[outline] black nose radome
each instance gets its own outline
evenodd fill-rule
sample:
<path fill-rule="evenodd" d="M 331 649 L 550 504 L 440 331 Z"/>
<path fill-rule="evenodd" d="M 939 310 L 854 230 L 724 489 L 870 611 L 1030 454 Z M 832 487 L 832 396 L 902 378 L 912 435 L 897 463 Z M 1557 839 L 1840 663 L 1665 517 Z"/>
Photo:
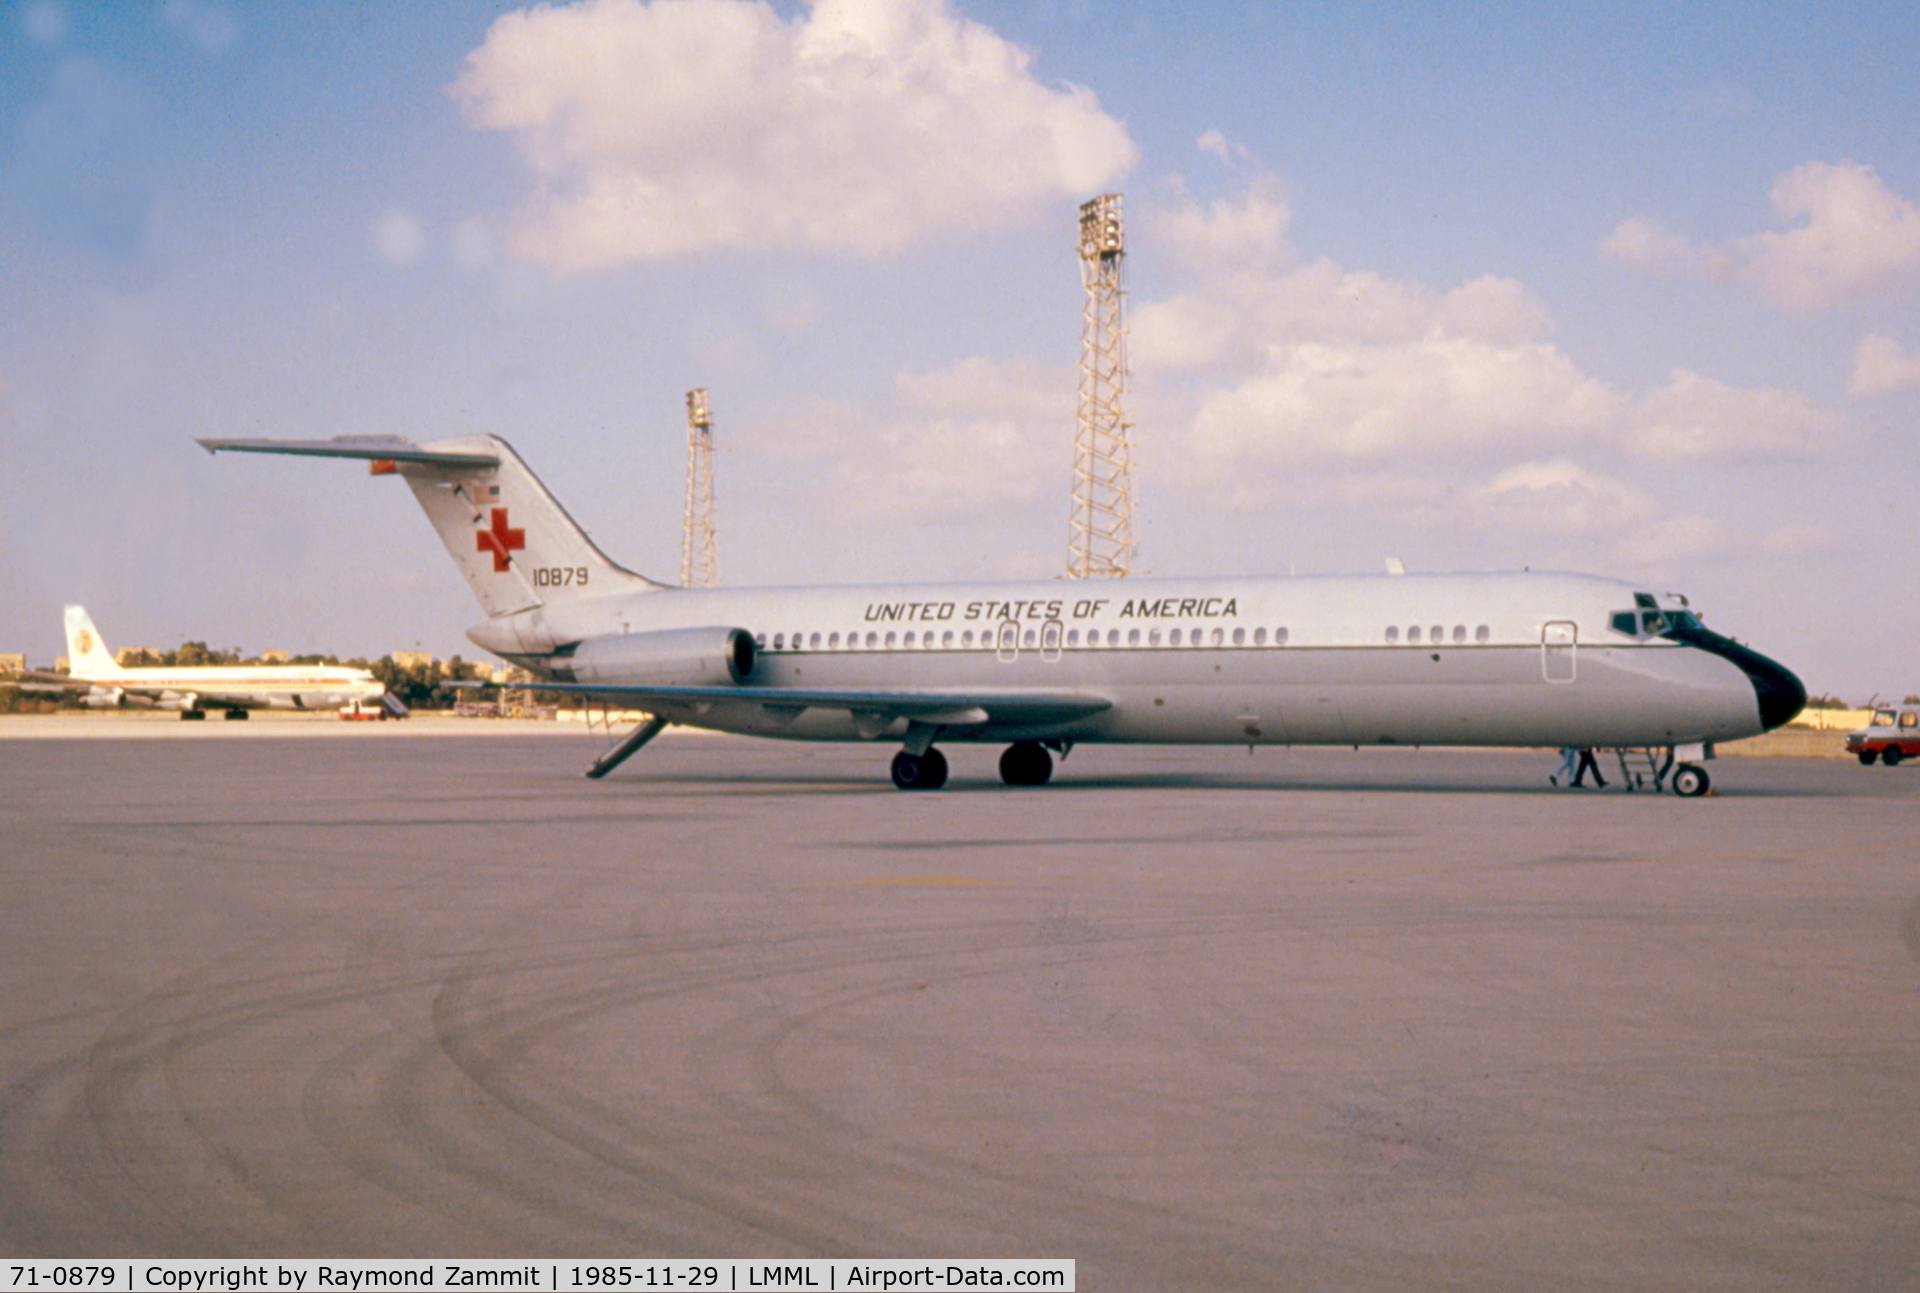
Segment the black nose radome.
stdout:
<path fill-rule="evenodd" d="M 1708 630 L 1696 621 L 1670 624 L 1665 636 L 1720 656 L 1739 667 L 1749 678 L 1756 691 L 1760 719 L 1765 730 L 1773 730 L 1791 721 L 1805 706 L 1807 695 L 1804 685 L 1796 675 L 1779 663 L 1728 638 Z"/>

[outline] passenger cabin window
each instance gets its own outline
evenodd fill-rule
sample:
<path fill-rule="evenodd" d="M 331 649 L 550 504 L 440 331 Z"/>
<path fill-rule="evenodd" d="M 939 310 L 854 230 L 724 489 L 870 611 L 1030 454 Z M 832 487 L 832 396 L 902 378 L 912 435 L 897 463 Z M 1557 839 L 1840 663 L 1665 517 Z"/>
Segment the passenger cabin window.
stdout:
<path fill-rule="evenodd" d="M 1289 640 L 1289 635 L 1288 630 L 1285 626 L 1274 629 L 1274 644 L 1277 646 L 1283 646 L 1287 644 Z"/>
<path fill-rule="evenodd" d="M 840 645 L 840 635 L 837 631 L 830 634 L 828 645 L 830 649 L 838 649 Z"/>
<path fill-rule="evenodd" d="M 1136 646 L 1140 644 L 1141 637 L 1141 633 L 1139 629 L 1135 628 L 1128 631 L 1127 642 L 1128 646 Z"/>
<path fill-rule="evenodd" d="M 1397 644 L 1399 640 L 1399 630 L 1396 626 L 1391 626 L 1386 629 L 1385 635 L 1385 639 L 1388 644 Z"/>
<path fill-rule="evenodd" d="M 1212 631 L 1211 637 L 1212 645 L 1217 646 L 1221 646 L 1224 641 L 1224 633 L 1222 629 L 1216 628 Z"/>
<path fill-rule="evenodd" d="M 1490 641 L 1491 634 L 1489 625 L 1482 624 L 1475 629 L 1475 640 L 1477 643 L 1484 644 Z"/>
<path fill-rule="evenodd" d="M 885 647 L 892 649 L 896 644 L 897 636 L 895 632 L 889 631 L 885 636 L 884 643 Z"/>
<path fill-rule="evenodd" d="M 952 647 L 954 640 L 954 633 L 950 630 L 946 630 L 942 636 L 942 647 Z"/>
<path fill-rule="evenodd" d="M 1463 625 L 1457 625 L 1453 628 L 1452 639 L 1455 644 L 1464 644 L 1467 639 L 1467 628 Z"/>
<path fill-rule="evenodd" d="M 866 646 L 870 649 L 874 648 L 877 644 L 878 636 L 875 631 L 869 631 L 866 635 Z"/>
<path fill-rule="evenodd" d="M 1174 628 L 1171 632 L 1170 637 L 1170 644 L 1174 646 L 1179 646 L 1182 642 L 1182 630 L 1178 628 Z"/>
<path fill-rule="evenodd" d="M 1441 644 L 1444 638 L 1444 627 L 1439 625 L 1433 625 L 1429 632 L 1429 644 Z"/>
<path fill-rule="evenodd" d="M 1237 627 L 1233 630 L 1232 639 L 1233 645 L 1238 646 L 1244 645 L 1246 638 L 1246 630 L 1241 627 Z"/>
<path fill-rule="evenodd" d="M 1078 646 L 1079 643 L 1080 633 L 1078 629 L 1069 629 L 1067 636 L 1067 645 L 1070 647 Z"/>
<path fill-rule="evenodd" d="M 1422 631 L 1418 625 L 1409 627 L 1407 631 L 1407 641 L 1411 644 L 1416 644 L 1421 641 Z"/>

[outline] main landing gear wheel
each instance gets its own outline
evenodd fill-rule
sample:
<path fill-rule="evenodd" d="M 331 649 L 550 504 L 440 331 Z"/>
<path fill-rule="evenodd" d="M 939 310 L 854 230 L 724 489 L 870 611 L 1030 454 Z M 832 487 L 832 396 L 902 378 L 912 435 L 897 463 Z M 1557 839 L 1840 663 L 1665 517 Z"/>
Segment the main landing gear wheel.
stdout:
<path fill-rule="evenodd" d="M 1904 753 L 1900 747 L 1889 745 L 1881 753 L 1881 759 L 1885 767 L 1895 767 L 1904 759 Z"/>
<path fill-rule="evenodd" d="M 224 719 L 228 721 L 244 721 L 249 719 L 249 712 L 244 709 L 230 709 L 224 712 Z"/>
<path fill-rule="evenodd" d="M 201 710 L 194 710 L 190 709 L 180 711 L 180 717 L 182 721 L 204 721 L 206 717 L 206 712 Z"/>
<path fill-rule="evenodd" d="M 904 751 L 897 753 L 892 762 L 891 771 L 893 780 L 897 787 L 904 790 L 933 790 L 944 786 L 948 775 L 948 765 L 944 756 L 936 749 L 929 748 L 923 756 L 916 756 Z"/>
<path fill-rule="evenodd" d="M 1871 766 L 1876 762 L 1879 752 L 1869 749 L 1858 751 L 1857 757 L 1860 763 L 1864 766 Z"/>
<path fill-rule="evenodd" d="M 1001 756 L 999 770 L 1004 783 L 1010 786 L 1038 786 L 1046 784 L 1050 779 L 1052 771 L 1052 758 L 1046 749 L 1036 742 L 1020 742 L 1009 747 Z"/>
<path fill-rule="evenodd" d="M 1675 768 L 1671 776 L 1671 784 L 1674 792 L 1681 797 L 1698 797 L 1704 795 L 1710 787 L 1710 778 L 1705 769 L 1693 764 L 1683 764 Z"/>

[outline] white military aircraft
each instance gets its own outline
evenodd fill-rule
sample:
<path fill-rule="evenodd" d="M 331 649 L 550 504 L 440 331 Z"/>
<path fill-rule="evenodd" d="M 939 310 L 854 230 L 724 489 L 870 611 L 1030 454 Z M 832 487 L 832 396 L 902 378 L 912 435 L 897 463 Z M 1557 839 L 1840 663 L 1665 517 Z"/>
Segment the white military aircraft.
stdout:
<path fill-rule="evenodd" d="M 206 449 L 370 460 L 372 472 L 406 479 L 489 618 L 467 637 L 554 687 L 655 714 L 594 764 L 587 775 L 603 776 L 671 722 L 748 735 L 815 741 L 899 740 L 891 775 L 902 789 L 937 789 L 947 777 L 939 742 L 1005 742 L 999 772 L 1009 785 L 1045 784 L 1056 753 L 1083 742 L 1199 744 L 1551 746 L 1645 749 L 1682 794 L 1705 793 L 1710 745 L 1783 725 L 1804 706 L 1805 688 L 1787 668 L 1706 628 L 1680 597 L 1659 598 L 1621 582 L 1583 575 L 1518 573 L 1257 578 L 1184 578 L 785 588 L 673 588 L 628 571 L 606 558 L 504 440 L 487 435 L 418 444 L 392 437 L 300 441 L 201 439 Z"/>
<path fill-rule="evenodd" d="M 23 676 L 23 685 L 30 690 L 85 690 L 85 704 L 101 709 L 131 704 L 178 711 L 182 719 L 204 719 L 207 710 L 224 710 L 226 718 L 245 718 L 255 708 L 330 709 L 355 701 L 382 701 L 386 687 L 365 669 L 320 665 L 122 667 L 108 650 L 83 606 L 67 605 L 64 611 L 64 624 L 69 653 L 69 674 L 31 673 Z"/>

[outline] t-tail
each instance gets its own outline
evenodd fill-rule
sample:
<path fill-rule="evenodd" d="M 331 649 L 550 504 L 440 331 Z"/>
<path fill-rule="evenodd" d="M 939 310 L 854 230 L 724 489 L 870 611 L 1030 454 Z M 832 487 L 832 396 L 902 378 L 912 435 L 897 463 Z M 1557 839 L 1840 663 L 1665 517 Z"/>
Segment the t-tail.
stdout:
<path fill-rule="evenodd" d="M 64 624 L 69 656 L 69 673 L 76 678 L 89 678 L 121 674 L 122 667 L 106 647 L 84 607 L 77 605 L 67 605 L 64 609 Z"/>
<path fill-rule="evenodd" d="M 199 440 L 209 452 L 236 451 L 367 460 L 374 475 L 398 475 L 407 482 L 490 620 L 501 621 L 584 599 L 646 591 L 666 587 L 613 563 L 592 541 L 506 441 L 490 434 L 419 444 L 393 437 L 343 437 L 325 441 Z"/>

